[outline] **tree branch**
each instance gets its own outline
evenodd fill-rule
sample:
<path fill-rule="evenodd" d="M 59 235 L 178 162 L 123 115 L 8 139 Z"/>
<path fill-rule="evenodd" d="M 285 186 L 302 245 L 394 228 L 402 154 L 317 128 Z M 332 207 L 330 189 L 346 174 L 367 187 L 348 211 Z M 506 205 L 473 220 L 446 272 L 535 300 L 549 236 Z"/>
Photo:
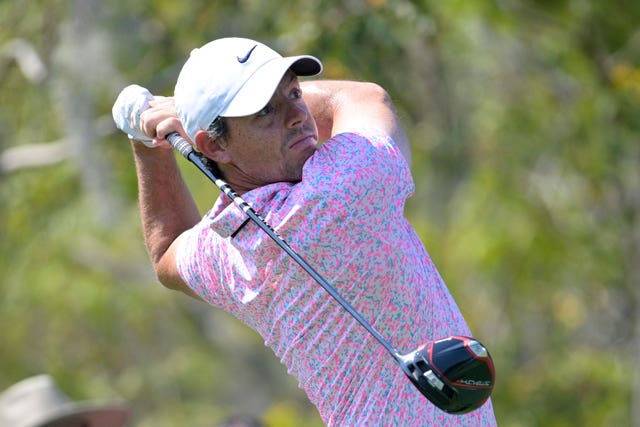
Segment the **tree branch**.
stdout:
<path fill-rule="evenodd" d="M 9 148 L 0 154 L 0 174 L 6 174 L 21 169 L 39 167 L 58 163 L 67 159 L 72 155 L 68 141 L 64 139 L 58 141 L 46 143 L 37 143 L 18 146 Z"/>

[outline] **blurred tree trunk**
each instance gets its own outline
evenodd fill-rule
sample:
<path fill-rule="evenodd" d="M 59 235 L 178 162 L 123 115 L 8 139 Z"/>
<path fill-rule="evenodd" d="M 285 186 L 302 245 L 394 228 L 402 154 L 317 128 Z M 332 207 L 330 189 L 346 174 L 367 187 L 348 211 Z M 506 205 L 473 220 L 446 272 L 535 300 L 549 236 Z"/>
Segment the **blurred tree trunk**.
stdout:
<path fill-rule="evenodd" d="M 630 162 L 629 179 L 630 184 L 627 189 L 627 202 L 629 210 L 632 215 L 627 250 L 628 258 L 626 262 L 629 269 L 629 274 L 627 286 L 634 297 L 635 317 L 635 321 L 632 347 L 631 366 L 635 366 L 631 391 L 631 426 L 640 427 L 640 369 L 636 369 L 640 364 L 640 248 L 640 174 L 636 166 L 640 163 L 640 155 L 636 155 Z"/>
<path fill-rule="evenodd" d="M 100 32 L 100 2 L 96 0 L 74 0 L 67 20 L 60 25 L 60 40 L 54 56 L 54 73 L 52 81 L 52 96 L 59 109 L 70 147 L 74 154 L 82 185 L 92 207 L 97 220 L 106 227 L 112 224 L 117 217 L 118 204 L 112 189 L 112 179 L 107 163 L 101 153 L 99 143 L 101 138 L 95 126 L 96 117 L 94 100 L 100 98 L 96 95 L 108 79 L 101 79 L 111 68 L 111 61 L 108 52 L 106 35 Z"/>

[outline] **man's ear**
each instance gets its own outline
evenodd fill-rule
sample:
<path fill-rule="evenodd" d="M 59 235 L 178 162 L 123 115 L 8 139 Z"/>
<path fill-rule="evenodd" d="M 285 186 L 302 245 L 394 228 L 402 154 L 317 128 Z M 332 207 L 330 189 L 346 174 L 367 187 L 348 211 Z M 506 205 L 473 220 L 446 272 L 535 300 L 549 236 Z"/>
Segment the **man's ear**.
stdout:
<path fill-rule="evenodd" d="M 226 144 L 221 143 L 220 139 L 213 139 L 207 131 L 199 130 L 195 135 L 195 143 L 199 151 L 207 157 L 216 162 L 223 163 L 229 163 L 231 159 L 226 149 Z"/>

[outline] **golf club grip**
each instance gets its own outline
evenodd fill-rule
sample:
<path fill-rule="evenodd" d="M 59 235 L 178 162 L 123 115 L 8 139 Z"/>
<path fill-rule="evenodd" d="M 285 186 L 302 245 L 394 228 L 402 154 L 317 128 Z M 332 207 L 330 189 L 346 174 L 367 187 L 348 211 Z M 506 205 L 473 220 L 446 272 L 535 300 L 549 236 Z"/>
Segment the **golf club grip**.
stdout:
<path fill-rule="evenodd" d="M 175 149 L 186 158 L 189 159 L 189 155 L 194 151 L 192 145 L 188 142 L 177 132 L 172 132 L 174 133 L 169 134 L 166 138 Z"/>
<path fill-rule="evenodd" d="M 169 134 L 166 138 L 176 150 L 197 167 L 223 192 L 257 225 L 319 284 L 357 321 L 382 344 L 385 349 L 393 356 L 396 361 L 401 362 L 400 353 L 351 306 L 341 295 L 282 238 L 266 221 L 223 180 L 215 175 L 202 159 L 202 154 L 195 151 L 191 145 L 177 132 Z"/>

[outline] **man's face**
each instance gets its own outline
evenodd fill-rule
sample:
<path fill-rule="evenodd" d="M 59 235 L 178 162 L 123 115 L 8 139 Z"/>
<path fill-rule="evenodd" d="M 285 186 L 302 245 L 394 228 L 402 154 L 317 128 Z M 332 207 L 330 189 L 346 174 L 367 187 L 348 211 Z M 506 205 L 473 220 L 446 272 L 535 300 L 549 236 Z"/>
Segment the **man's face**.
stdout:
<path fill-rule="evenodd" d="M 286 73 L 268 104 L 259 112 L 250 116 L 235 118 L 227 118 L 228 134 L 224 141 L 230 160 L 225 166 L 225 175 L 233 174 L 233 181 L 237 181 L 244 187 L 251 189 L 271 183 L 284 181 L 295 182 L 301 180 L 303 165 L 317 148 L 318 134 L 315 122 L 302 98 L 302 92 L 296 75 L 290 71 Z"/>

